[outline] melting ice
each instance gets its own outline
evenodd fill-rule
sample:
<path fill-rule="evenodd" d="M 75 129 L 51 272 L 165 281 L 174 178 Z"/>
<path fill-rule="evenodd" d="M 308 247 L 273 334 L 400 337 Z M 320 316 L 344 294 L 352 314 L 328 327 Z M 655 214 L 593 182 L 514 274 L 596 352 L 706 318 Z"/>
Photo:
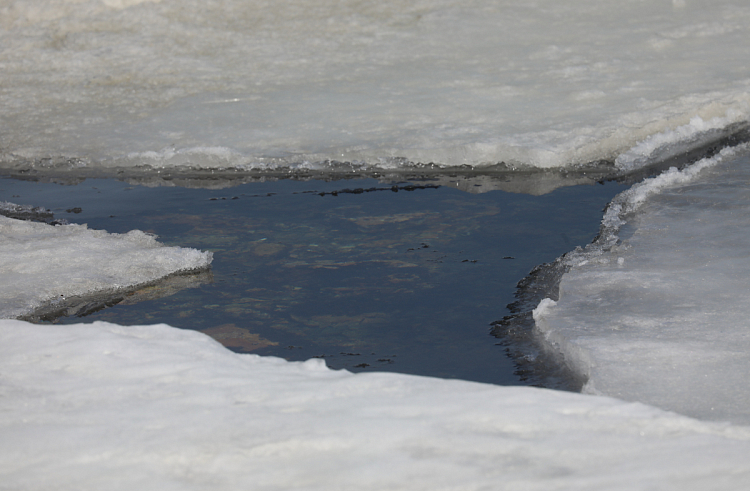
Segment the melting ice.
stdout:
<path fill-rule="evenodd" d="M 83 297 L 94 292 L 100 293 L 122 291 L 146 284 L 172 274 L 192 272 L 208 268 L 212 259 L 212 253 L 176 247 L 164 247 L 152 236 L 137 230 L 124 234 L 109 234 L 103 231 L 88 229 L 86 225 L 65 224 L 57 226 L 13 219 L 0 216 L 0 272 L 3 280 L 0 286 L 0 318 L 14 318 L 24 316 L 44 308 L 53 309 L 64 304 L 71 297 Z"/>
<path fill-rule="evenodd" d="M 0 398 L 0 469 L 5 487 L 25 489 L 127 490 L 200 489 L 385 489 L 408 490 L 459 489 L 602 490 L 660 489 L 671 490 L 744 489 L 750 481 L 750 428 L 703 422 L 643 405 L 609 398 L 526 387 L 509 387 L 389 373 L 352 373 L 328 370 L 320 359 L 291 363 L 277 358 L 234 354 L 201 333 L 161 325 L 124 327 L 100 322 L 88 325 L 44 326 L 4 319 L 0 323 L 0 370 L 4 397 Z"/>
<path fill-rule="evenodd" d="M 586 391 L 640 401 L 705 419 L 729 420 L 736 424 L 703 422 L 636 403 L 583 395 L 394 375 L 334 373 L 315 363 L 296 364 L 229 353 L 203 336 L 162 326 L 125 328 L 109 325 L 47 327 L 0 320 L 2 394 L 0 464 L 6 485 L 33 489 L 166 488 L 436 488 L 524 487 L 530 489 L 742 489 L 750 484 L 746 407 L 747 333 L 741 310 L 746 303 L 744 192 L 746 156 L 714 153 L 707 144 L 745 139 L 750 112 L 750 75 L 747 71 L 750 6 L 738 0 L 524 2 L 520 1 L 314 2 L 83 0 L 0 1 L 0 112 L 0 164 L 5 171 L 25 174 L 148 171 L 203 169 L 328 170 L 331 161 L 348 162 L 349 168 L 400 169 L 422 163 L 439 167 L 570 168 L 589 163 L 621 174 L 703 147 L 718 166 L 700 172 L 671 170 L 672 185 L 635 189 L 616 204 L 624 213 L 605 217 L 621 234 L 562 278 L 559 303 L 546 300 L 535 313 L 540 331 L 571 367 L 588 377 Z M 4 287 L 28 301 L 46 286 L 42 275 L 22 295 L 5 276 Z M 31 240 L 2 249 L 11 265 Z"/>
<path fill-rule="evenodd" d="M 4 165 L 43 167 L 71 157 L 69 165 L 233 167 L 246 169 L 276 167 L 324 168 L 327 160 L 384 168 L 400 168 L 407 162 L 445 166 L 505 164 L 550 167 L 616 160 L 625 168 L 657 149 L 636 144 L 661 132 L 658 148 L 699 143 L 748 120 L 750 78 L 746 69 L 746 46 L 750 29 L 750 7 L 739 1 L 646 2 L 631 0 L 605 4 L 591 0 L 572 3 L 507 1 L 386 1 L 367 6 L 357 1 L 276 1 L 51 1 L 5 2 L 1 23 L 3 89 L 0 95 L 4 121 L 0 135 Z"/>
<path fill-rule="evenodd" d="M 587 380 L 584 392 L 610 395 L 629 400 L 636 400 L 704 419 L 727 420 L 750 425 L 749 396 L 745 381 L 750 363 L 750 326 L 747 315 L 750 243 L 748 239 L 750 155 L 746 147 L 739 153 L 727 150 L 719 156 L 699 162 L 681 172 L 675 169 L 636 185 L 616 198 L 605 221 L 614 230 L 625 224 L 615 215 L 628 216 L 630 233 L 605 253 L 579 256 L 561 282 L 558 303 L 545 299 L 533 314 L 549 348 L 558 352 L 577 373 Z"/>

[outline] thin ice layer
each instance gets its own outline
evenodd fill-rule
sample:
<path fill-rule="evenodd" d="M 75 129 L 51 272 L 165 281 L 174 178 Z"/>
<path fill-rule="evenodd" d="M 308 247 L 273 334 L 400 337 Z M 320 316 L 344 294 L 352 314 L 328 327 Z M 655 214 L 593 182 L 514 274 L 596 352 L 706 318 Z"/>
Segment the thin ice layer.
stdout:
<path fill-rule="evenodd" d="M 747 72 L 747 46 L 750 35 L 750 5 L 741 0 L 617 1 L 434 0 L 362 2 L 355 0 L 287 0 L 280 2 L 233 0 L 56 0 L 8 1 L 0 2 L 0 67 L 2 71 L 0 149 L 6 165 L 25 165 L 40 158 L 36 165 L 98 165 L 115 166 L 283 168 L 324 169 L 323 160 L 351 161 L 384 168 L 401 168 L 408 161 L 446 165 L 521 164 L 550 167 L 618 158 L 618 167 L 624 170 L 718 137 L 730 125 L 747 121 L 750 113 L 750 77 Z"/>
<path fill-rule="evenodd" d="M 0 216 L 0 318 L 13 318 L 29 314 L 41 306 L 63 301 L 68 297 L 119 290 L 154 281 L 170 274 L 208 268 L 213 254 L 192 249 L 162 246 L 153 236 L 137 230 L 122 234 L 110 234 L 105 231 L 91 230 L 85 225 L 62 225 L 54 226 L 43 223 L 23 221 Z"/>
<path fill-rule="evenodd" d="M 574 370 L 589 380 L 583 391 L 643 402 L 699 418 L 750 424 L 750 392 L 746 379 L 750 366 L 750 323 L 747 311 L 750 300 L 750 158 L 745 147 L 744 153 L 732 156 L 732 150 L 680 172 L 673 170 L 624 192 L 622 200 L 614 199 L 625 213 L 629 237 L 609 252 L 574 265 L 561 281 L 558 303 L 545 299 L 533 313 L 537 326 L 553 349 L 559 351 Z M 604 225 L 621 227 L 611 208 Z"/>
<path fill-rule="evenodd" d="M 432 490 L 436 489 L 613 490 L 651 489 L 670 490 L 743 489 L 750 485 L 750 428 L 706 423 L 636 403 L 528 387 L 505 387 L 388 373 L 357 373 L 328 370 L 321 359 L 290 363 L 281 359 L 232 353 L 203 334 L 162 325 L 125 327 L 99 322 L 90 325 L 44 326 L 0 320 L 0 369 L 3 395 L 0 399 L 0 469 L 4 487 L 15 489 L 142 490 L 188 489 L 193 490 L 312 490 L 355 489 Z"/>

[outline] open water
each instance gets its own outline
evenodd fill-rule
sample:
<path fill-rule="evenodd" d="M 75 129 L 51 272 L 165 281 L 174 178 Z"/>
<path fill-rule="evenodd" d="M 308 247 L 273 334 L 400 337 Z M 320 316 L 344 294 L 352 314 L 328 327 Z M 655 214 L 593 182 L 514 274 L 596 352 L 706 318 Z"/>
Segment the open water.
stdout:
<path fill-rule="evenodd" d="M 101 320 L 127 325 L 163 323 L 205 332 L 235 351 L 277 356 L 296 361 L 321 356 L 330 367 L 353 371 L 378 370 L 472 380 L 500 384 L 534 383 L 516 370 L 511 348 L 490 335 L 490 323 L 508 314 L 505 306 L 514 300 L 515 286 L 531 269 L 595 238 L 604 205 L 625 186 L 614 183 L 568 187 L 540 196 L 494 191 L 475 195 L 428 181 L 383 183 L 373 179 L 251 182 L 223 190 L 136 186 L 113 179 L 89 179 L 74 185 L 3 179 L 0 191 L 15 203 L 49 207 L 57 218 L 120 234 L 136 228 L 158 235 L 162 243 L 214 251 L 211 273 L 200 276 L 190 288 L 177 291 L 168 281 L 111 301 L 120 303 L 100 310 L 82 308 L 46 321 L 61 323 Z"/>

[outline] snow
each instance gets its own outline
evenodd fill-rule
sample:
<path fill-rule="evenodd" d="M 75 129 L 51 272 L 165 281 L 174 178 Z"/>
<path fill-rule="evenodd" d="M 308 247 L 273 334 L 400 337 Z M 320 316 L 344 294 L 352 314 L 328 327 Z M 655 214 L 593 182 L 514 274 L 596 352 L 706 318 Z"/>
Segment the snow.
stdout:
<path fill-rule="evenodd" d="M 86 225 L 51 225 L 44 223 L 21 221 L 0 215 L 0 274 L 3 280 L 0 284 L 0 318 L 14 318 L 29 314 L 41 307 L 54 304 L 74 296 L 80 297 L 98 293 L 115 292 L 152 282 L 168 275 L 206 269 L 212 260 L 212 253 L 192 249 L 162 246 L 153 236 L 137 230 L 122 234 L 110 234 L 105 231 L 87 229 Z M 12 204 L 6 203 L 5 208 L 13 208 Z"/>
<path fill-rule="evenodd" d="M 46 326 L 5 319 L 0 322 L 0 370 L 3 396 L 0 400 L 0 472 L 4 489 L 148 490 L 183 489 L 512 489 L 671 490 L 741 489 L 750 484 L 750 428 L 703 422 L 636 403 L 607 398 L 526 387 L 505 387 L 388 373 L 352 373 L 327 369 L 322 360 L 287 362 L 282 359 L 232 353 L 203 334 L 162 325 L 125 327 L 99 322 L 90 325 Z"/>
<path fill-rule="evenodd" d="M 161 325 L 124 327 L 108 324 L 44 326 L 0 319 L 0 488 L 7 489 L 680 489 L 745 489 L 750 483 L 750 393 L 745 389 L 750 343 L 744 312 L 748 299 L 748 149 L 738 148 L 645 182 L 620 195 L 605 212 L 603 248 L 571 253 L 557 303 L 545 298 L 533 314 L 549 347 L 588 381 L 582 394 L 378 373 L 353 374 L 328 370 L 319 359 L 301 363 L 231 353 L 202 334 Z M 0 0 L 0 167 L 35 175 L 49 169 L 120 171 L 124 168 L 326 170 L 329 160 L 350 162 L 349 168 L 401 169 L 409 162 L 461 165 L 553 168 L 607 160 L 622 174 L 679 155 L 749 126 L 750 78 L 747 72 L 750 5 L 738 0 L 619 1 L 423 0 L 412 1 L 302 0 Z M 78 225 L 55 226 L 0 217 L 0 317 L 19 317 L 64 298 L 127 289 L 171 274 L 208 267 L 211 253 L 163 246 L 139 230 L 118 236 Z M 5 211 L 36 213 L 1 204 Z"/>
<path fill-rule="evenodd" d="M 750 150 L 745 146 L 699 162 L 681 172 L 674 169 L 623 192 L 609 209 L 604 224 L 629 232 L 608 252 L 587 258 L 582 254 L 561 281 L 558 303 L 545 299 L 534 312 L 535 323 L 550 349 L 559 353 L 576 372 L 588 380 L 583 392 L 635 400 L 702 419 L 750 424 L 750 392 L 745 379 L 750 367 L 750 327 L 745 306 L 750 305 L 749 273 L 750 239 L 746 231 L 750 228 Z"/>
<path fill-rule="evenodd" d="M 24 169 L 154 166 L 158 168 L 327 169 L 326 159 L 350 162 L 355 166 L 401 169 L 408 162 L 433 162 L 440 166 L 507 164 L 548 168 L 617 159 L 619 171 L 628 171 L 653 159 L 706 143 L 747 124 L 750 113 L 750 78 L 746 69 L 746 48 L 750 33 L 750 4 L 737 0 L 577 2 L 502 0 L 387 0 L 371 4 L 350 0 L 264 2 L 260 0 L 106 0 L 6 0 L 0 4 L 0 68 L 3 72 L 1 146 L 3 166 Z"/>
<path fill-rule="evenodd" d="M 721 133 L 721 130 L 730 126 L 732 121 L 741 117 L 738 113 L 733 117 L 722 118 L 718 117 L 707 121 L 697 116 L 691 119 L 688 124 L 666 131 L 651 135 L 623 153 L 619 155 L 615 161 L 615 166 L 624 170 L 630 170 L 640 168 L 651 163 L 663 161 L 692 149 L 694 145 L 699 147 L 705 136 L 717 132 Z"/>

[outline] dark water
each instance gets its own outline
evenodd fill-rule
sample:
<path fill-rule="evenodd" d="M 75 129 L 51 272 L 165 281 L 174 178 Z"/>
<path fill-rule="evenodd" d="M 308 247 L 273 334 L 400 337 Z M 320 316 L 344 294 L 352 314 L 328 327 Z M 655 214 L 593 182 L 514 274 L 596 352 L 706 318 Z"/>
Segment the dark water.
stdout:
<path fill-rule="evenodd" d="M 563 188 L 541 197 L 495 191 L 475 195 L 445 187 L 392 188 L 374 180 L 300 182 L 287 180 L 246 184 L 223 190 L 133 186 L 116 180 L 87 180 L 75 186 L 5 179 L 0 182 L 0 199 L 50 208 L 57 217 L 116 233 L 139 229 L 157 234 L 162 243 L 213 251 L 212 281 L 174 294 L 129 305 L 116 305 L 83 317 L 66 317 L 55 320 L 60 323 L 102 320 L 127 325 L 163 322 L 178 327 L 203 331 L 234 350 L 299 360 L 322 356 L 330 367 L 357 371 L 378 370 L 472 380 L 506 385 L 524 384 L 505 348 L 489 335 L 489 323 L 508 314 L 505 306 L 513 300 L 515 284 L 533 268 L 595 238 L 605 204 L 625 187 L 614 183 Z M 342 190 L 378 187 L 378 191 L 349 193 Z M 154 287 L 152 297 L 169 294 Z"/>

